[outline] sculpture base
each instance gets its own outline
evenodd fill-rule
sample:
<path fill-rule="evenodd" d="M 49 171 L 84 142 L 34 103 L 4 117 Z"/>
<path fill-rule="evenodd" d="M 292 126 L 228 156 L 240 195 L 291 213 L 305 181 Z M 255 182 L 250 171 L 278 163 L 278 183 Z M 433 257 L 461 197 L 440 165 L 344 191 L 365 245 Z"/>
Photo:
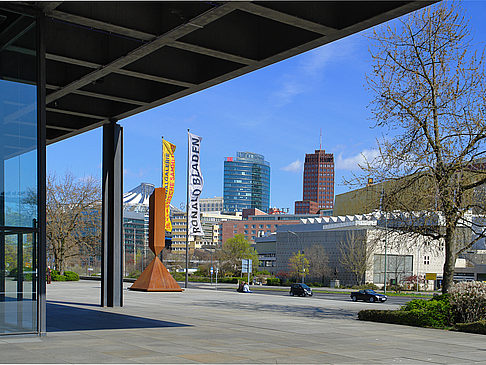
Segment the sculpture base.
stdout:
<path fill-rule="evenodd" d="M 171 275 L 158 257 L 155 257 L 135 282 L 129 289 L 132 290 L 155 292 L 155 291 L 162 292 L 162 291 L 169 292 L 181 292 L 183 291 L 176 281 Z"/>

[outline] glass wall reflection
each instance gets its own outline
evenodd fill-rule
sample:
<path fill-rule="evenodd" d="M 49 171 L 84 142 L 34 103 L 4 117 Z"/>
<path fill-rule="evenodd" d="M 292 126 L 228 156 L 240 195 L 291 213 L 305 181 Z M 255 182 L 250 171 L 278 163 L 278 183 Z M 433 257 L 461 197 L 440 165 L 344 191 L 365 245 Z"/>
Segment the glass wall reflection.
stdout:
<path fill-rule="evenodd" d="M 0 49 L 0 334 L 29 333 L 37 331 L 37 296 L 36 292 L 37 264 L 36 252 L 37 232 L 36 222 L 37 216 L 37 132 L 35 30 L 35 19 L 5 11 L 0 11 L 0 33 L 7 39 Z"/>

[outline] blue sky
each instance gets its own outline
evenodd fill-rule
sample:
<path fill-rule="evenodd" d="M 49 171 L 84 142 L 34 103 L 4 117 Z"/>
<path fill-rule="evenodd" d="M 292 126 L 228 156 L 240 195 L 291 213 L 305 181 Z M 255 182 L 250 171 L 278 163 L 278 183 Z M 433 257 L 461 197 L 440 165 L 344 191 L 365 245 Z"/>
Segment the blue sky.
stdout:
<path fill-rule="evenodd" d="M 368 49 L 370 42 L 365 31 L 170 103 L 121 121 L 124 131 L 124 192 L 144 181 L 160 186 L 161 174 L 161 136 L 176 144 L 176 185 L 172 203 L 177 206 L 186 199 L 187 128 L 203 137 L 201 149 L 201 165 L 205 183 L 203 197 L 222 196 L 224 157 L 235 156 L 237 151 L 249 151 L 263 154 L 271 166 L 271 206 L 293 209 L 295 200 L 302 200 L 302 166 L 305 155 L 319 148 L 319 132 L 322 128 L 322 148 L 335 155 L 335 194 L 350 190 L 343 182 L 343 178 L 351 176 L 363 154 L 372 155 L 376 146 L 376 139 L 382 131 L 370 128 L 373 124 L 368 107 L 370 99 L 365 83 L 365 74 L 371 70 L 371 61 Z M 91 175 L 101 180 L 102 132 L 100 128 L 47 147 L 47 171 L 61 176 L 68 170 L 78 177 Z M 486 27 L 484 20 L 486 13 L 486 3 L 481 1 L 465 1 L 464 6 L 470 23 L 475 42 L 482 49 L 486 41 Z"/>

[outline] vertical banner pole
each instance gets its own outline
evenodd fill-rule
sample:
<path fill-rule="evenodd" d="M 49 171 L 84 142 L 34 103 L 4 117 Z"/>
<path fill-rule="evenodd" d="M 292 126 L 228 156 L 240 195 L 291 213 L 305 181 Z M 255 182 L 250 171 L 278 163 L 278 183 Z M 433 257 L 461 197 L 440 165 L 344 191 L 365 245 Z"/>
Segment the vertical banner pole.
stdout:
<path fill-rule="evenodd" d="M 189 231 L 189 218 L 188 220 L 189 212 L 189 167 L 190 163 L 189 159 L 190 155 L 189 130 L 190 129 L 187 129 L 188 135 L 188 141 L 187 164 L 187 183 L 186 206 L 186 234 L 185 257 L 185 287 L 187 290 L 188 286 L 188 264 L 189 262 L 188 257 L 189 243 L 188 245 Z"/>
<path fill-rule="evenodd" d="M 161 149 L 161 163 L 161 187 L 164 187 L 164 163 L 165 165 L 164 158 L 164 146 L 163 139 L 164 141 L 164 136 L 162 136 L 161 141 L 162 142 Z M 165 213 L 166 211 L 165 206 L 166 202 L 164 200 L 164 228 L 166 223 L 165 220 L 166 220 Z M 160 253 L 160 259 L 163 263 L 163 248 Z M 167 189 L 166 191 L 166 195 L 168 193 Z M 165 236 L 164 234 L 164 238 L 165 240 Z M 165 243 L 164 246 L 165 248 Z"/>

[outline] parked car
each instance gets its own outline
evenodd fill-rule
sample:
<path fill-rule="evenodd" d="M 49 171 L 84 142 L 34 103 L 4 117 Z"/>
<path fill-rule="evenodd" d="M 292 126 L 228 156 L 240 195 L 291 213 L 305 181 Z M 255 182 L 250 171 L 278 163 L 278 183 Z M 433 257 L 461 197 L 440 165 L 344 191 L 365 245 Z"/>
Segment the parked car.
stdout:
<path fill-rule="evenodd" d="M 353 301 L 361 300 L 371 302 L 384 302 L 387 300 L 387 296 L 383 294 L 376 293 L 375 291 L 370 289 L 365 289 L 367 290 L 360 290 L 357 292 L 352 292 L 350 296 Z"/>
<path fill-rule="evenodd" d="M 312 290 L 310 287 L 305 284 L 301 283 L 296 283 L 291 285 L 290 292 L 289 294 L 292 296 L 296 295 L 301 296 L 311 296 L 313 295 Z"/>

